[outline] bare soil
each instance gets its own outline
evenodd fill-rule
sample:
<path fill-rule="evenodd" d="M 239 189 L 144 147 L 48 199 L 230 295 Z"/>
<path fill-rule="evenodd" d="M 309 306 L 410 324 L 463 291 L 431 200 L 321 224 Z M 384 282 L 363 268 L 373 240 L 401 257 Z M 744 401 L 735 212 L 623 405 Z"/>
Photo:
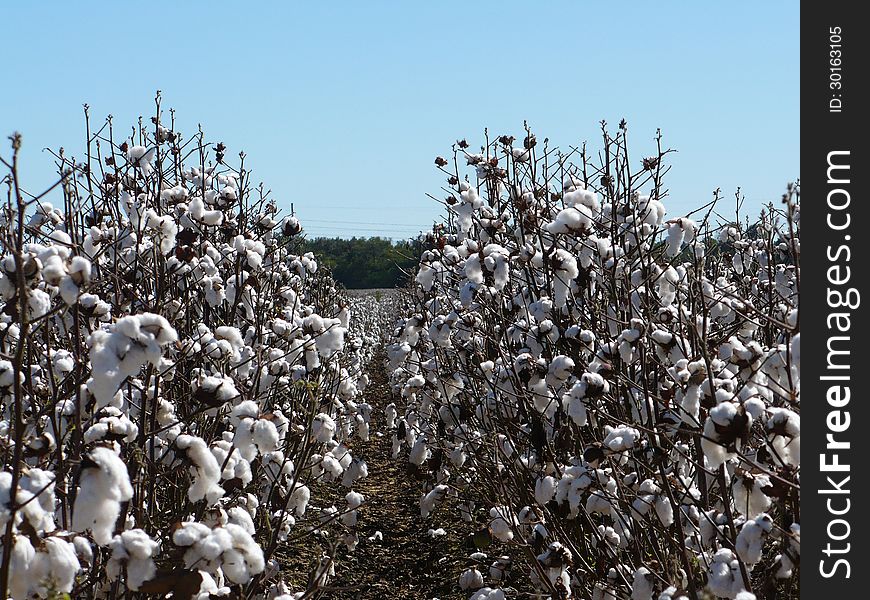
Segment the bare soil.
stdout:
<path fill-rule="evenodd" d="M 391 394 L 383 367 L 383 356 L 377 356 L 371 367 L 371 381 L 365 392 L 365 400 L 374 407 L 369 442 L 354 440 L 351 449 L 354 455 L 366 459 L 370 475 L 354 485 L 354 490 L 364 495 L 365 501 L 359 512 L 357 531 L 360 541 L 354 552 L 348 552 L 344 545 L 339 546 L 335 566 L 335 573 L 321 597 L 338 600 L 375 599 L 442 600 L 466 598 L 467 594 L 460 591 L 457 583 L 458 577 L 465 566 L 465 558 L 473 551 L 467 548 L 465 542 L 475 529 L 473 525 L 462 521 L 457 510 L 447 501 L 425 521 L 420 517 L 419 502 L 425 481 L 424 476 L 407 473 L 404 455 L 395 460 L 391 458 L 391 433 L 386 430 L 384 409 L 391 401 Z M 315 542 L 303 548 L 286 548 L 281 558 L 290 572 L 308 572 L 322 551 Z M 446 529 L 447 535 L 435 538 L 427 534 L 429 529 Z M 344 498 L 336 497 L 334 501 L 337 508 L 344 505 Z M 368 540 L 380 531 L 383 540 Z M 311 496 L 321 498 L 319 489 Z"/>

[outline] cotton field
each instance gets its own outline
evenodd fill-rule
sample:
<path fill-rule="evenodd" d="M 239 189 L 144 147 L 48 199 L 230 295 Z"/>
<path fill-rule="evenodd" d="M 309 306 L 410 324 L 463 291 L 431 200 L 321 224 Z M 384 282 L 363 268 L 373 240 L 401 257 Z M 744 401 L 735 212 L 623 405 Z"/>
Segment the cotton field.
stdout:
<path fill-rule="evenodd" d="M 12 598 L 407 598 L 655 600 L 797 598 L 800 549 L 800 219 L 799 186 L 788 186 L 782 202 L 747 220 L 720 197 L 688 214 L 671 214 L 664 182 L 669 151 L 629 159 L 626 128 L 604 129 L 599 149 L 562 151 L 530 132 L 486 140 L 476 149 L 463 139 L 434 164 L 444 174 L 443 221 L 423 237 L 425 250 L 405 289 L 352 293 L 342 288 L 312 254 L 299 252 L 305 215 L 285 214 L 263 186 L 253 186 L 244 158 L 198 134 L 187 137 L 159 115 L 124 138 L 108 120 L 73 157 L 58 152 L 58 184 L 45 192 L 26 191 L 18 159 L 21 137 L 3 154 L 6 200 L 0 212 L 4 246 L 0 258 L 0 531 L 3 535 L 0 586 Z"/>

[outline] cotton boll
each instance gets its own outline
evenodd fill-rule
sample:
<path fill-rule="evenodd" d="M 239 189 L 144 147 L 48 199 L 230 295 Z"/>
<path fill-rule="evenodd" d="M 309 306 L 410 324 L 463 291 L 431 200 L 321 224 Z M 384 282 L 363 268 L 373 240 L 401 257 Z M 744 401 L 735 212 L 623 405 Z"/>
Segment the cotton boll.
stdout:
<path fill-rule="evenodd" d="M 653 585 L 655 580 L 650 570 L 645 567 L 640 567 L 634 572 L 632 587 L 631 600 L 652 600 L 653 594 Z"/>
<path fill-rule="evenodd" d="M 122 317 L 111 327 L 94 331 L 88 338 L 89 354 L 92 370 L 91 378 L 87 382 L 88 388 L 97 400 L 97 409 L 112 404 L 115 395 L 126 378 L 137 374 L 142 366 L 147 363 L 158 366 L 162 357 L 162 347 L 179 339 L 174 328 L 160 315 L 149 313 L 143 313 L 138 315 Z"/>
<path fill-rule="evenodd" d="M 14 534 L 14 540 L 9 563 L 10 567 L 9 590 L 10 597 L 16 599 L 28 597 L 28 593 L 31 587 L 34 582 L 30 579 L 29 572 L 30 568 L 34 561 L 36 553 L 32 545 L 26 536 L 18 534 Z"/>
<path fill-rule="evenodd" d="M 389 403 L 385 409 L 386 425 L 387 429 L 394 429 L 396 425 L 397 411 L 395 403 Z"/>
<path fill-rule="evenodd" d="M 152 164 L 156 151 L 156 147 L 148 149 L 144 146 L 136 145 L 129 148 L 126 153 L 126 157 L 129 163 L 140 170 L 146 176 L 150 175 L 153 170 Z"/>
<path fill-rule="evenodd" d="M 772 530 L 773 524 L 771 517 L 764 512 L 752 520 L 746 522 L 740 530 L 735 544 L 735 548 L 739 557 L 748 565 L 753 565 L 759 562 L 761 559 L 764 542 L 767 535 Z"/>
<path fill-rule="evenodd" d="M 195 436 L 182 434 L 175 439 L 175 443 L 178 448 L 185 451 L 191 463 L 189 470 L 193 480 L 188 490 L 188 497 L 190 501 L 195 502 L 205 499 L 210 506 L 225 494 L 224 490 L 219 484 L 221 476 L 221 470 L 214 455 L 210 452 L 203 439 Z"/>
<path fill-rule="evenodd" d="M 28 290 L 28 300 L 27 305 L 29 309 L 29 315 L 31 320 L 36 321 L 49 313 L 51 309 L 51 298 L 45 291 L 38 289 Z"/>
<path fill-rule="evenodd" d="M 292 510 L 299 518 L 305 514 L 311 495 L 310 490 L 307 486 L 297 483 L 291 493 L 288 505 L 288 510 Z"/>
<path fill-rule="evenodd" d="M 188 206 L 188 214 L 193 220 L 207 226 L 218 226 L 222 224 L 224 217 L 222 212 L 218 210 L 206 210 L 204 200 L 198 196 L 192 199 Z"/>
<path fill-rule="evenodd" d="M 751 518 L 767 510 L 771 503 L 771 499 L 764 493 L 763 488 L 768 488 L 772 486 L 769 476 L 762 474 L 755 475 L 747 473 L 744 475 L 735 477 L 732 489 L 733 489 L 735 509 L 745 516 Z"/>
<path fill-rule="evenodd" d="M 74 545 L 58 537 L 50 537 L 43 540 L 43 546 L 35 554 L 30 562 L 26 577 L 30 580 L 31 589 L 41 597 L 49 597 L 49 591 L 67 593 L 71 592 L 75 584 L 77 574 L 81 569 Z"/>
<path fill-rule="evenodd" d="M 326 443 L 332 440 L 336 430 L 336 425 L 334 420 L 328 415 L 324 413 L 317 414 L 312 423 L 312 435 L 317 442 Z"/>
<path fill-rule="evenodd" d="M 554 220 L 546 225 L 547 231 L 554 234 L 579 234 L 591 230 L 592 224 L 592 214 L 589 208 L 581 204 L 566 208 L 559 212 Z"/>
<path fill-rule="evenodd" d="M 189 568 L 200 563 L 204 559 L 220 567 L 230 581 L 237 584 L 244 584 L 249 582 L 252 576 L 262 572 L 266 566 L 262 550 L 244 527 L 230 522 L 212 529 L 202 524 L 193 522 L 186 522 L 173 533 L 173 541 L 177 546 L 188 547 L 184 555 L 185 566 Z"/>
<path fill-rule="evenodd" d="M 342 482 L 343 487 L 351 487 L 357 480 L 365 478 L 368 476 L 368 467 L 366 462 L 360 458 L 355 458 L 344 472 Z"/>
<path fill-rule="evenodd" d="M 490 509 L 489 513 L 491 520 L 489 526 L 491 532 L 494 537 L 500 541 L 505 542 L 512 540 L 514 536 L 513 527 L 518 525 L 517 520 L 511 509 L 505 506 L 498 506 Z"/>
<path fill-rule="evenodd" d="M 669 498 L 666 496 L 660 494 L 656 497 L 654 506 L 657 516 L 664 527 L 670 527 L 674 521 L 674 510 Z"/>
<path fill-rule="evenodd" d="M 152 540 L 142 529 L 132 529 L 123 532 L 112 539 L 111 546 L 112 554 L 106 569 L 111 579 L 115 579 L 120 576 L 122 566 L 126 566 L 127 587 L 132 590 L 138 590 L 143 583 L 153 578 L 156 574 L 156 567 L 153 558 L 158 553 L 160 546 L 159 542 Z"/>
<path fill-rule="evenodd" d="M 269 420 L 263 419 L 258 419 L 254 421 L 252 432 L 252 439 L 257 448 L 260 453 L 265 453 L 277 450 L 280 437 L 274 423 Z"/>
<path fill-rule="evenodd" d="M 83 462 L 79 483 L 79 489 L 73 509 L 72 530 L 80 532 L 90 529 L 98 545 L 106 545 L 111 541 L 114 527 L 120 512 L 120 503 L 132 499 L 133 491 L 125 463 L 111 449 L 99 447 L 91 451 Z"/>
<path fill-rule="evenodd" d="M 496 581 L 504 581 L 508 576 L 512 567 L 512 559 L 508 556 L 500 556 L 492 563 L 489 569 L 489 575 L 491 580 Z"/>
<path fill-rule="evenodd" d="M 426 444 L 426 439 L 421 436 L 416 441 L 412 448 L 408 459 L 410 463 L 418 466 L 422 466 L 429 456 L 429 451 Z"/>
<path fill-rule="evenodd" d="M 800 415 L 786 408 L 769 408 L 770 416 L 766 423 L 767 438 L 774 450 L 771 454 L 777 463 L 796 467 L 800 467 Z"/>
<path fill-rule="evenodd" d="M 505 600 L 506 596 L 502 590 L 488 587 L 482 587 L 473 594 L 472 595 L 469 600 Z"/>
<path fill-rule="evenodd" d="M 420 502 L 420 509 L 421 517 L 425 519 L 429 516 L 434 509 L 437 502 L 443 498 L 449 490 L 448 486 L 442 484 L 436 486 L 430 491 L 422 496 Z"/>
<path fill-rule="evenodd" d="M 637 429 L 626 426 L 615 428 L 607 427 L 607 434 L 604 441 L 604 445 L 612 452 L 622 452 L 634 448 L 640 437 L 640 433 Z"/>
<path fill-rule="evenodd" d="M 787 579 L 792 577 L 794 568 L 800 556 L 800 525 L 794 522 L 789 529 L 782 553 L 775 558 L 775 563 L 780 564 L 775 576 L 780 579 Z"/>
<path fill-rule="evenodd" d="M 460 574 L 459 581 L 459 585 L 462 590 L 475 590 L 481 588 L 484 583 L 483 577 L 480 571 L 474 568 L 467 569 Z"/>
<path fill-rule="evenodd" d="M 547 475 L 537 480 L 535 486 L 535 497 L 536 501 L 539 505 L 544 506 L 552 500 L 556 492 L 556 480 L 551 476 Z"/>
<path fill-rule="evenodd" d="M 736 598 L 737 594 L 743 591 L 743 586 L 739 563 L 735 554 L 730 549 L 724 548 L 716 552 L 708 569 L 708 589 L 713 595 L 729 598 Z"/>
<path fill-rule="evenodd" d="M 363 503 L 364 497 L 359 493 L 351 491 L 345 496 L 348 506 L 348 510 L 340 516 L 342 523 L 350 527 L 354 527 L 357 522 L 357 508 Z"/>

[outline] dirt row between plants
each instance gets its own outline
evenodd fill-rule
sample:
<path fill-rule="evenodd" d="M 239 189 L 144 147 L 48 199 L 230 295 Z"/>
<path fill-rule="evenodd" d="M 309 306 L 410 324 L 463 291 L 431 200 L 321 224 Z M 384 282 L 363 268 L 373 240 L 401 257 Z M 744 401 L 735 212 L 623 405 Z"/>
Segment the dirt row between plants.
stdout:
<path fill-rule="evenodd" d="M 320 597 L 339 600 L 374 599 L 444 600 L 466 598 L 467 594 L 460 591 L 457 582 L 470 550 L 465 547 L 465 542 L 473 531 L 473 526 L 461 520 L 458 510 L 445 503 L 425 522 L 420 516 L 419 503 L 424 484 L 422 476 L 409 473 L 406 467 L 407 459 L 404 455 L 395 460 L 391 458 L 391 433 L 386 429 L 384 408 L 392 401 L 382 354 L 373 359 L 370 375 L 371 380 L 363 398 L 373 406 L 370 440 L 366 443 L 355 439 L 350 447 L 354 455 L 363 458 L 368 465 L 369 476 L 355 484 L 353 489 L 365 496 L 364 505 L 360 508 L 357 529 L 359 544 L 353 552 L 348 552 L 344 545 L 339 545 L 335 566 L 335 574 Z M 321 549 L 313 544 L 309 547 L 289 549 L 290 570 L 315 564 Z M 427 532 L 443 528 L 447 533 L 435 538 Z M 336 507 L 344 506 L 343 499 L 335 498 Z"/>

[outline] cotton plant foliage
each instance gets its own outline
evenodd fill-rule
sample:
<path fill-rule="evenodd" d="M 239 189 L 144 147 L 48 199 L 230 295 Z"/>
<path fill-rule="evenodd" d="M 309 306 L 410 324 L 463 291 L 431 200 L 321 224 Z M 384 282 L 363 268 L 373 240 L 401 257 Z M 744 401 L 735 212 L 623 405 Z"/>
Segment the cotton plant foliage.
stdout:
<path fill-rule="evenodd" d="M 318 535 L 327 552 L 335 546 L 330 540 L 355 538 L 358 514 L 365 510 L 365 498 L 352 488 L 369 473 L 365 461 L 353 455 L 352 440 L 368 437 L 372 409 L 362 396 L 369 377 L 363 372 L 381 339 L 382 313 L 389 305 L 346 296 L 312 255 L 297 252 L 302 225 L 295 216 L 282 217 L 264 187 L 253 187 L 242 154 L 235 167 L 228 164 L 224 144 L 209 144 L 201 133 L 187 139 L 160 115 L 123 140 L 108 120 L 76 158 L 57 154 L 61 184 L 46 195 L 30 196 L 16 166 L 21 138 L 13 138 L 13 158 L 7 159 L 10 196 L 0 209 L 4 241 L 0 263 L 0 437 L 5 460 L 0 475 L 0 527 L 3 531 L 3 583 L 13 599 L 37 597 L 113 598 L 136 592 L 160 595 L 184 588 L 188 598 L 245 597 L 291 598 L 327 584 L 329 573 L 323 569 L 305 586 L 293 588 L 284 574 L 287 539 Z M 312 490 L 346 499 L 331 523 L 312 525 L 324 502 Z"/>
<path fill-rule="evenodd" d="M 657 137 L 657 154 L 641 159 L 628 154 L 624 122 L 615 133 L 602 126 L 603 148 L 564 154 L 526 130 L 522 143 L 512 136 L 492 137 L 475 153 L 464 139 L 453 146 L 453 157 L 435 159 L 446 178 L 445 220 L 431 231 L 386 353 L 395 400 L 386 410 L 396 458 L 404 456 L 414 471 L 426 473 L 419 506 L 422 518 L 440 523 L 439 511 L 456 510 L 481 529 L 479 537 L 516 562 L 508 584 L 500 567 L 485 573 L 472 566 L 459 573 L 457 585 L 479 599 L 513 597 L 518 592 L 558 598 L 657 600 L 713 596 L 726 598 L 795 597 L 799 557 L 800 383 L 799 362 L 800 188 L 789 186 L 781 204 L 766 206 L 756 220 L 723 218 L 723 198 L 687 214 L 671 214 L 664 179 L 668 152 Z"/>

